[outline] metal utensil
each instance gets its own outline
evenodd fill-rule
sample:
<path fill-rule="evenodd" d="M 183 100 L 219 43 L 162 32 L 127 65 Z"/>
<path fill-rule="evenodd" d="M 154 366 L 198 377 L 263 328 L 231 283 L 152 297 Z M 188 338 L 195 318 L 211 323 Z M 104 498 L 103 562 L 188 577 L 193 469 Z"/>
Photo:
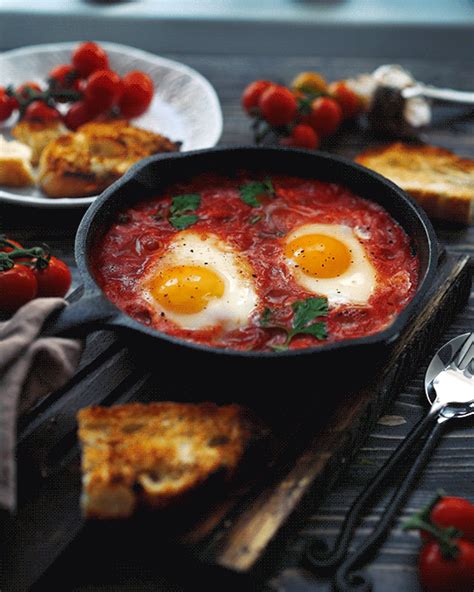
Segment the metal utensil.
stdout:
<path fill-rule="evenodd" d="M 452 89 L 435 87 L 430 85 L 426 85 L 418 82 L 416 85 L 407 87 L 401 90 L 401 95 L 404 99 L 408 99 L 419 96 L 448 102 L 452 102 L 464 104 L 474 104 L 474 92 L 464 91 L 460 91 Z"/>
<path fill-rule="evenodd" d="M 426 417 L 419 422 L 380 470 L 369 485 L 354 502 L 345 520 L 335 545 L 331 552 L 323 548 L 320 542 L 312 542 L 306 547 L 305 558 L 308 566 L 318 571 L 333 571 L 337 569 L 335 576 L 335 588 L 341 592 L 371 592 L 371 582 L 362 571 L 352 571 L 364 564 L 385 537 L 393 519 L 399 510 L 411 488 L 435 447 L 449 419 L 464 418 L 474 413 L 474 333 L 467 333 L 454 338 L 441 347 L 432 360 L 425 374 L 425 392 L 431 407 Z M 429 432 L 414 462 L 390 500 L 381 519 L 367 539 L 355 552 L 346 556 L 353 533 L 368 502 L 392 470 L 399 465 L 425 432 Z"/>

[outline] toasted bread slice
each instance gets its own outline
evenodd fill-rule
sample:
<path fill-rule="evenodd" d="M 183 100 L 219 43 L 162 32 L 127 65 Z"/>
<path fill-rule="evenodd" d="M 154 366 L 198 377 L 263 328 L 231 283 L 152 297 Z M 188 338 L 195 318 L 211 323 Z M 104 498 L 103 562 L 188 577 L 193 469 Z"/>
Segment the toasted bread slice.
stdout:
<path fill-rule="evenodd" d="M 0 134 L 0 185 L 12 187 L 27 187 L 34 184 L 35 180 L 30 162 L 32 152 L 31 148 L 26 145 L 16 141 L 7 141 Z"/>
<path fill-rule="evenodd" d="M 110 407 L 94 407 L 82 409 L 78 414 L 79 436 L 82 447 L 83 490 L 81 501 L 83 513 L 86 517 L 101 518 L 124 518 L 130 516 L 138 506 L 162 508 L 172 505 L 207 481 L 209 477 L 220 471 L 227 478 L 235 471 L 251 435 L 251 429 L 243 408 L 236 405 L 218 406 L 212 403 L 190 404 L 165 402 L 146 404 L 135 403 Z"/>
<path fill-rule="evenodd" d="M 448 150 L 428 145 L 419 146 L 396 143 L 384 147 L 368 150 L 357 156 L 356 162 L 374 170 L 390 179 L 417 200 L 431 217 L 467 224 L 473 222 L 474 212 L 474 160 L 459 157 Z"/>
<path fill-rule="evenodd" d="M 67 133 L 67 130 L 63 124 L 57 121 L 49 122 L 33 121 L 21 120 L 12 130 L 12 135 L 21 142 L 29 146 L 32 149 L 31 162 L 35 167 L 39 162 L 41 154 L 45 148 L 50 142 Z"/>
<path fill-rule="evenodd" d="M 92 195 L 100 192 L 120 177 L 138 160 L 156 153 L 176 151 L 179 146 L 161 135 L 132 126 L 127 121 L 118 120 L 110 122 L 91 122 L 80 127 L 77 132 L 67 134 L 50 143 L 41 155 L 39 170 L 39 181 L 42 188 L 49 197 L 74 197 Z"/>

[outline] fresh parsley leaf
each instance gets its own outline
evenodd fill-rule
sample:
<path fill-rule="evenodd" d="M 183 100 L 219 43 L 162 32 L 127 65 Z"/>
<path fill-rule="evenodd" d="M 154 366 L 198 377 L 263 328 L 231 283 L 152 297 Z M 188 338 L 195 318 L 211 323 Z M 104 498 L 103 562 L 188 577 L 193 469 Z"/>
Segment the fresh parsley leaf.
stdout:
<path fill-rule="evenodd" d="M 168 220 L 173 227 L 181 230 L 186 228 L 192 225 L 198 221 L 198 216 L 194 214 L 188 215 L 178 215 L 170 216 Z"/>
<path fill-rule="evenodd" d="M 201 201 L 201 196 L 198 194 L 183 194 L 176 196 L 172 197 L 172 204 L 170 208 L 170 214 L 172 215 L 189 211 L 193 211 L 197 209 L 200 205 Z"/>
<path fill-rule="evenodd" d="M 271 345 L 270 346 L 273 351 L 285 351 L 289 349 L 288 346 L 288 340 L 281 344 L 277 344 Z"/>
<path fill-rule="evenodd" d="M 241 200 L 248 205 L 252 207 L 260 207 L 262 203 L 257 199 L 261 195 L 273 196 L 275 192 L 271 179 L 267 178 L 264 182 L 250 182 L 244 185 L 239 188 Z"/>
<path fill-rule="evenodd" d="M 170 207 L 168 220 L 172 226 L 178 229 L 184 229 L 197 222 L 199 218 L 196 214 L 185 214 L 185 212 L 194 211 L 200 206 L 201 200 L 201 196 L 198 194 L 184 194 L 172 197 L 172 203 Z"/>
<path fill-rule="evenodd" d="M 327 316 L 328 312 L 328 302 L 326 298 L 316 297 L 312 297 L 302 301 L 297 301 L 292 304 L 292 307 L 294 312 L 293 325 L 293 329 L 300 331 L 302 329 L 311 321 L 320 316 Z"/>
<path fill-rule="evenodd" d="M 268 307 L 266 307 L 263 312 L 262 316 L 260 320 L 260 326 L 265 327 L 269 325 L 271 320 L 272 312 L 272 310 Z"/>
<path fill-rule="evenodd" d="M 293 337 L 300 334 L 306 334 L 314 336 L 316 339 L 321 340 L 327 339 L 327 327 L 326 322 L 322 321 L 310 322 L 319 317 L 327 316 L 328 312 L 328 302 L 326 298 L 312 297 L 301 301 L 297 301 L 292 304 L 294 315 L 291 329 L 272 322 L 273 311 L 267 307 L 264 310 L 260 320 L 260 326 L 267 328 L 275 328 L 280 329 L 286 333 L 286 340 L 281 344 L 272 345 L 271 348 L 275 351 L 286 351 Z"/>
<path fill-rule="evenodd" d="M 302 329 L 298 329 L 293 335 L 298 334 L 308 334 L 312 335 L 319 340 L 327 339 L 327 328 L 326 323 L 322 322 L 316 322 Z"/>

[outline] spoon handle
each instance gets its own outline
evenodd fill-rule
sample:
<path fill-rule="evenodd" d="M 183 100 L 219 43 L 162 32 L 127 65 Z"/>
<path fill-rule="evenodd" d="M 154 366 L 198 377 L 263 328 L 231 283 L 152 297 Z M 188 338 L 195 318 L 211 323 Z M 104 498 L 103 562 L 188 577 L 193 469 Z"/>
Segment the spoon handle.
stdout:
<path fill-rule="evenodd" d="M 443 433 L 447 418 L 439 416 L 415 461 L 399 487 L 394 493 L 377 525 L 365 542 L 338 567 L 335 579 L 335 588 L 340 592 L 370 592 L 372 588 L 370 580 L 363 571 L 354 572 L 353 569 L 359 567 L 368 560 L 385 538 L 395 516 L 405 501 L 413 485 Z"/>
<path fill-rule="evenodd" d="M 355 500 L 346 516 L 333 549 L 329 551 L 317 541 L 310 542 L 305 551 L 305 558 L 309 567 L 319 571 L 332 571 L 345 560 L 353 533 L 367 504 L 381 486 L 387 477 L 397 465 L 407 454 L 427 429 L 438 418 L 439 408 L 431 409 L 427 416 L 417 424 L 380 469 L 368 486 Z"/>
<path fill-rule="evenodd" d="M 474 104 L 474 92 L 464 91 L 460 91 L 444 88 L 438 88 L 426 85 L 418 84 L 418 85 L 406 88 L 402 90 L 401 95 L 406 99 L 418 96 L 422 96 L 443 101 L 467 104 Z"/>

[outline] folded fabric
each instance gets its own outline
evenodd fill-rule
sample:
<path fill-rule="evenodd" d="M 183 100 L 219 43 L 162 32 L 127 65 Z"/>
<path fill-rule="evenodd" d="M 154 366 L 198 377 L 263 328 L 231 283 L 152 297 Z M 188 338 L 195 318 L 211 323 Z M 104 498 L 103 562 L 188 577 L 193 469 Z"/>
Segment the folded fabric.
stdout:
<path fill-rule="evenodd" d="M 67 302 L 60 298 L 39 298 L 28 303 L 18 310 L 12 318 L 0 324 L 0 507 L 13 512 L 16 508 L 16 463 L 15 458 L 17 418 L 49 393 L 61 387 L 70 379 L 78 365 L 83 346 L 81 341 L 67 338 L 40 336 L 41 329 L 48 316 L 66 306 Z"/>

